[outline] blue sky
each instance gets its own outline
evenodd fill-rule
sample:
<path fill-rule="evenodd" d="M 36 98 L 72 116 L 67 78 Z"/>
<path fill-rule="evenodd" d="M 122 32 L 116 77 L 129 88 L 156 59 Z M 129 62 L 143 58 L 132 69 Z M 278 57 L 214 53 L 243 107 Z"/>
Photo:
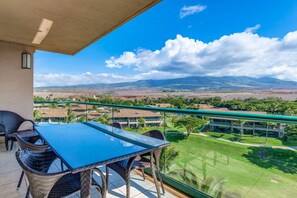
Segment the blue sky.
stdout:
<path fill-rule="evenodd" d="M 233 76 L 237 75 L 258 77 L 265 76 L 275 77 L 280 79 L 293 80 L 297 81 L 297 31 L 297 0 L 291 0 L 250 0 L 246 1 L 230 0 L 165 0 L 157 5 L 93 44 L 73 56 L 40 51 L 35 52 L 35 86 L 64 85 L 81 84 L 105 82 L 109 83 L 145 79 L 159 79 L 181 77 L 192 75 L 222 76 L 226 75 Z M 286 75 L 289 71 L 293 75 Z"/>

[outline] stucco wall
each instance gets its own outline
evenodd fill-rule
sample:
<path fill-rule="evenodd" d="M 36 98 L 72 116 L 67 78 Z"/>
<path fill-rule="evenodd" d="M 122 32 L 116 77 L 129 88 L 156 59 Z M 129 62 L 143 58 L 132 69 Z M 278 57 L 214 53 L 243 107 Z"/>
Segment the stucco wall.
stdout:
<path fill-rule="evenodd" d="M 33 104 L 33 55 L 35 51 L 33 47 L 0 41 L 0 110 L 8 110 L 16 112 L 22 116 L 26 118 L 32 118 Z M 21 69 L 21 54 L 24 52 L 31 53 L 32 60 L 32 69 Z"/>

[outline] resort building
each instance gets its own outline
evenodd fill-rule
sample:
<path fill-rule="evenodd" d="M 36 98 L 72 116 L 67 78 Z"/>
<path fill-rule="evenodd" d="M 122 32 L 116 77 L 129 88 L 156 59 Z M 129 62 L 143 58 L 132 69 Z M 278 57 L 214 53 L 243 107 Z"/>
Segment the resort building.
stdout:
<path fill-rule="evenodd" d="M 67 109 L 65 108 L 59 108 L 53 109 L 47 108 L 40 108 L 38 110 L 40 114 L 40 119 L 36 120 L 36 122 L 43 123 L 64 123 L 65 119 L 65 118 L 67 115 Z"/>
<path fill-rule="evenodd" d="M 248 121 L 235 119 L 225 118 L 213 117 L 209 117 L 209 127 L 205 127 L 204 130 L 208 130 L 216 132 L 224 132 L 239 133 L 242 129 L 244 134 L 258 135 L 265 134 L 267 131 L 269 134 L 269 136 L 276 137 L 281 137 L 284 135 L 284 131 L 285 125 L 280 123 L 276 125 L 270 125 L 265 122 L 255 121 Z M 235 111 L 229 110 L 226 108 L 217 108 L 211 105 L 203 104 L 199 104 L 199 109 L 204 110 L 220 111 L 225 112 L 251 113 L 252 114 L 267 114 L 266 112 L 252 111 Z"/>
<path fill-rule="evenodd" d="M 146 126 L 159 126 L 162 124 L 161 117 L 160 113 L 156 112 L 149 111 L 145 111 L 130 109 L 120 109 L 119 111 L 115 111 L 111 117 L 113 117 L 113 122 L 118 122 L 124 127 L 134 128 L 138 127 L 140 123 L 139 122 L 140 119 L 143 118 L 145 122 L 143 123 L 145 127 Z"/>

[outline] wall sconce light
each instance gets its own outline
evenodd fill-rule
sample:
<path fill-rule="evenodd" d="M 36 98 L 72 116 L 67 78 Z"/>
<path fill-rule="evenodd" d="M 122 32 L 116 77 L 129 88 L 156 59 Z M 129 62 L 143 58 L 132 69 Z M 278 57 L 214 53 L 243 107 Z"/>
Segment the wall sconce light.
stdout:
<path fill-rule="evenodd" d="M 31 69 L 31 54 L 29 53 L 22 53 L 22 69 Z"/>

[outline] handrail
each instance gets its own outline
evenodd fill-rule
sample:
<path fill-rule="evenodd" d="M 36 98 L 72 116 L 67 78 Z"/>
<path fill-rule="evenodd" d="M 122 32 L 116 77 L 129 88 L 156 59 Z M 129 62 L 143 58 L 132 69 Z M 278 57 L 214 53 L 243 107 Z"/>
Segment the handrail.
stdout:
<path fill-rule="evenodd" d="M 202 110 L 183 109 L 171 108 L 164 108 L 145 106 L 138 106 L 115 104 L 109 104 L 94 102 L 83 102 L 69 101 L 65 100 L 63 101 L 59 101 L 37 102 L 33 102 L 36 104 L 76 104 L 91 105 L 111 107 L 118 108 L 134 109 L 143 110 L 172 113 L 185 114 L 186 114 L 202 116 L 210 117 L 225 118 L 241 120 L 257 121 L 266 122 L 274 122 L 288 124 L 297 124 L 297 116 L 274 115 L 272 114 L 257 114 L 241 112 L 224 112 L 220 111 Z"/>

